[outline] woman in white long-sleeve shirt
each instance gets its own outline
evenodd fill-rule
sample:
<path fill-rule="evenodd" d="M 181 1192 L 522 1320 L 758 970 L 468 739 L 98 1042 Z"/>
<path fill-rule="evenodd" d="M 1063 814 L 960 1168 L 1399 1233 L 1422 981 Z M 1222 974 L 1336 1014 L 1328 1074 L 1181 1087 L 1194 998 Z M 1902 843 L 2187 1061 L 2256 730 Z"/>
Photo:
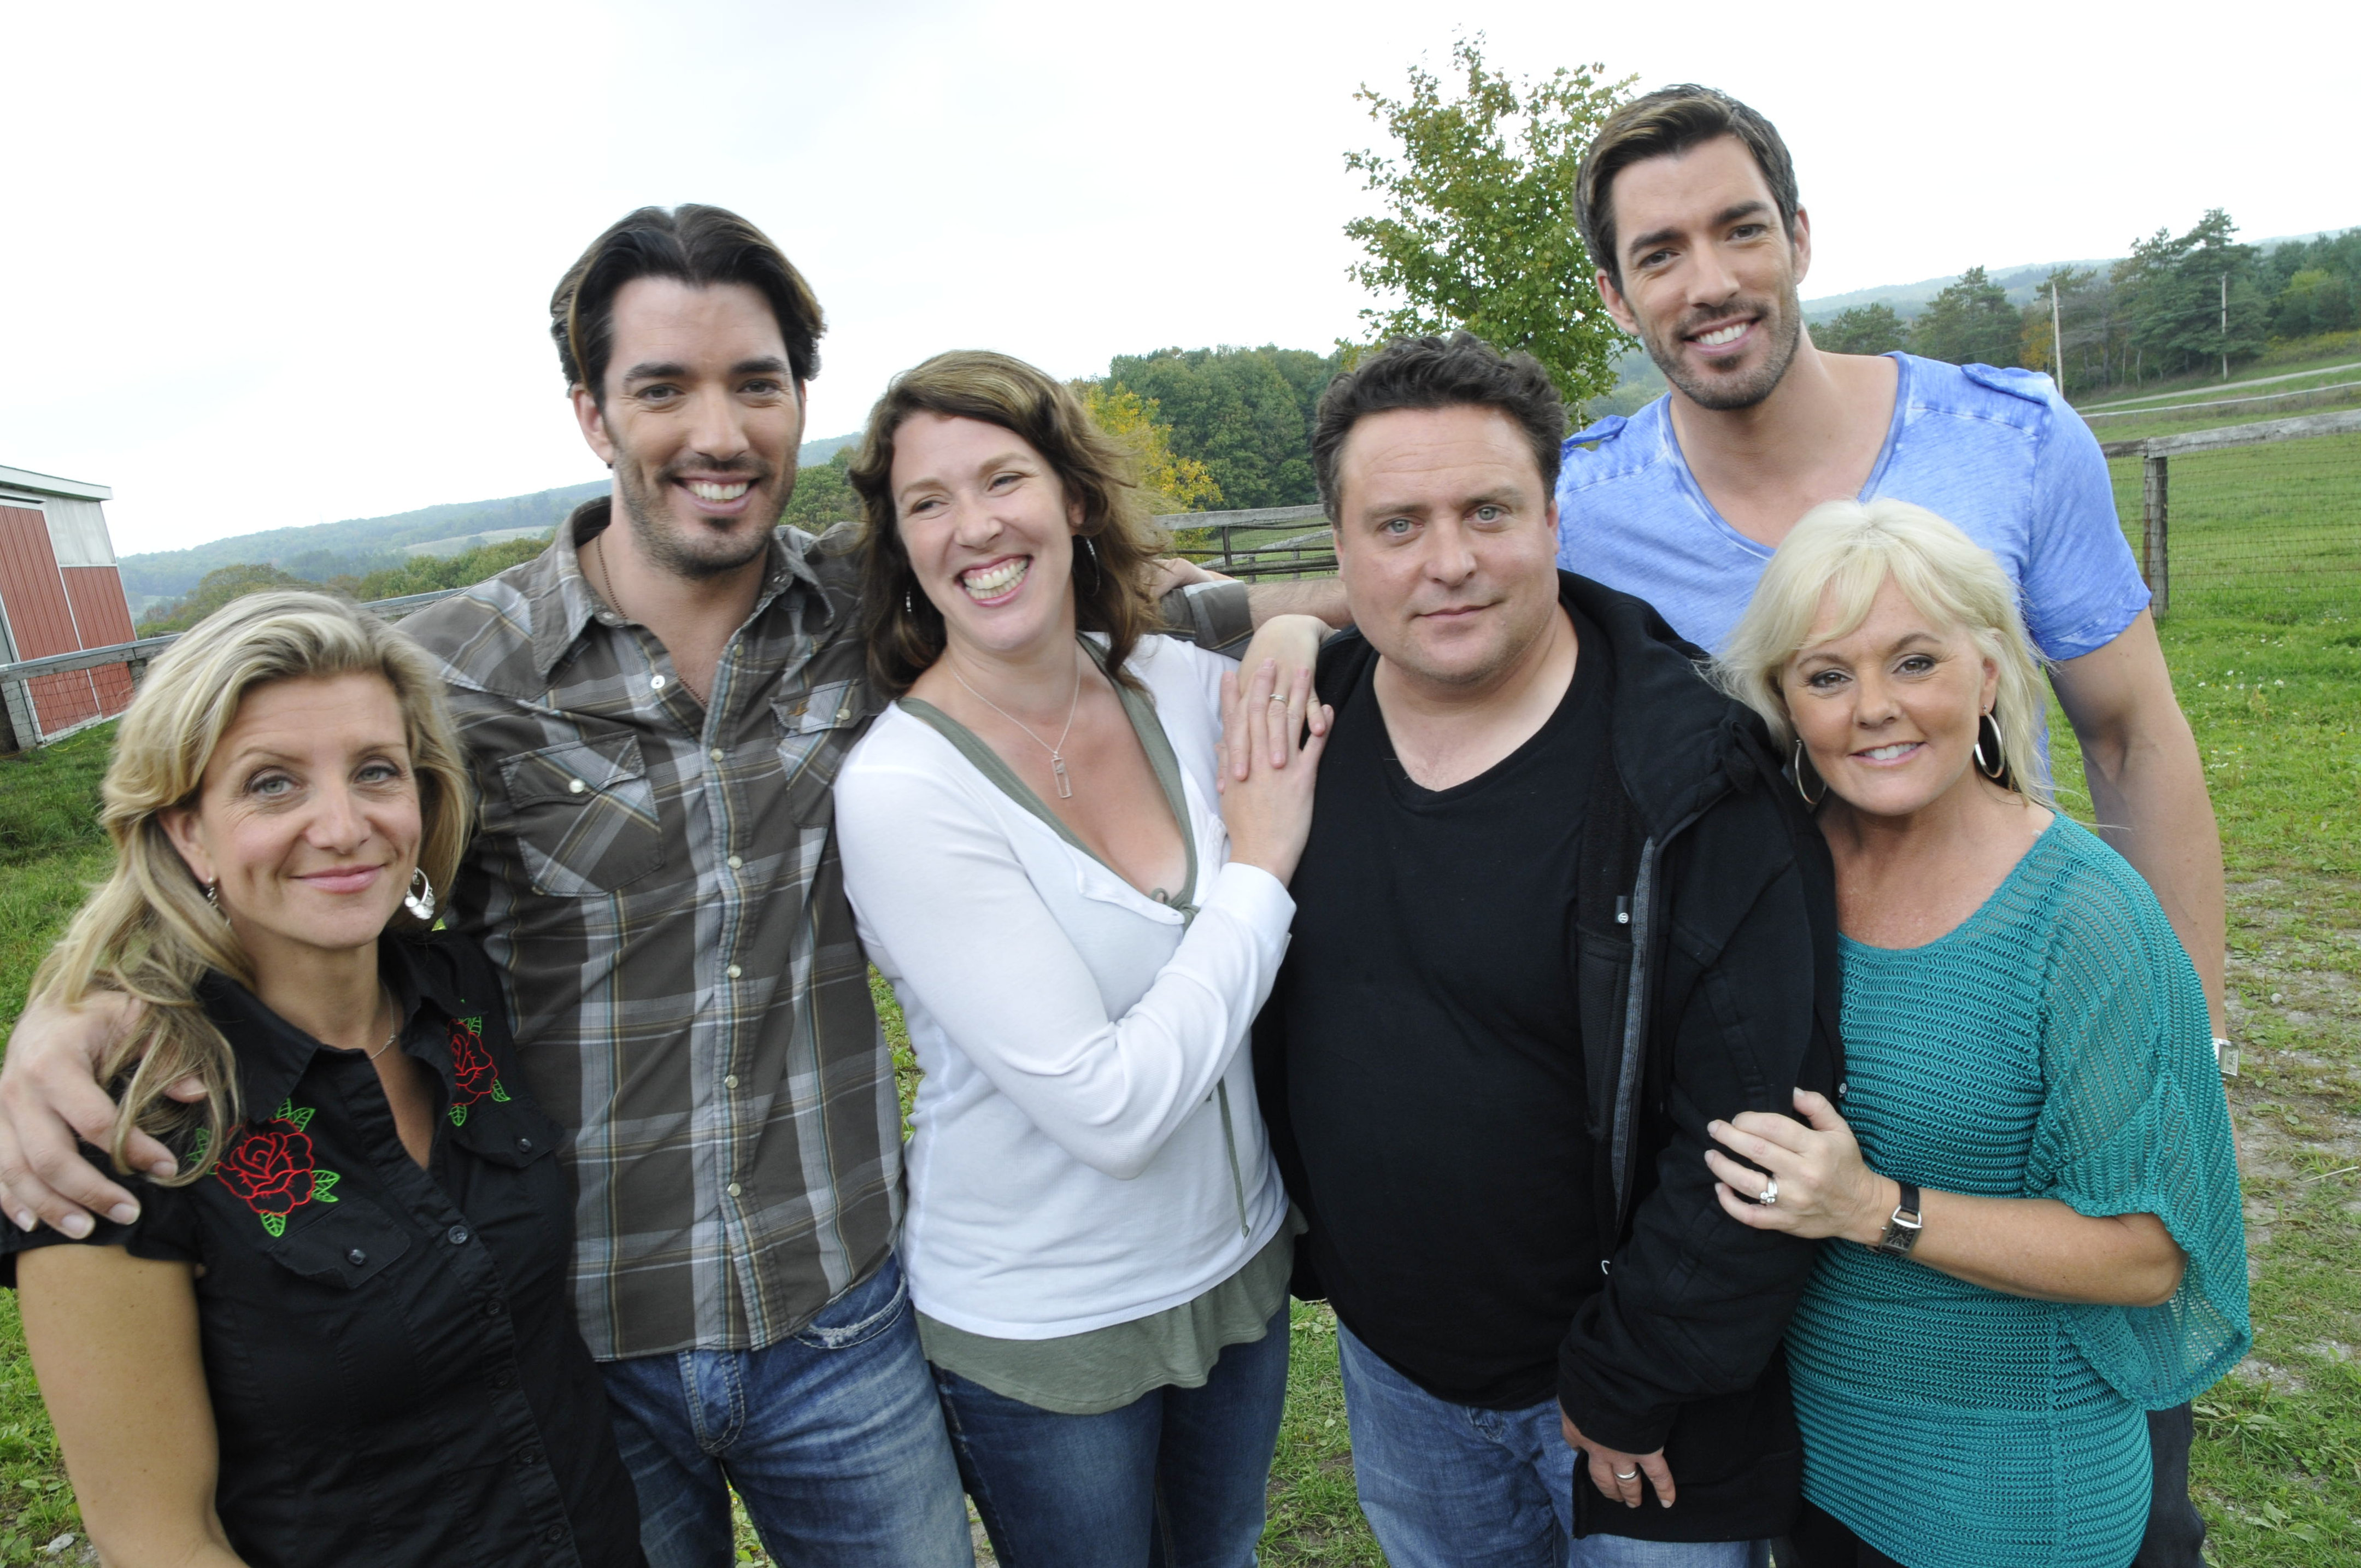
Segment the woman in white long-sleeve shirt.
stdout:
<path fill-rule="evenodd" d="M 1294 906 L 1284 888 L 1304 840 L 1325 713 L 1311 708 L 1308 670 L 1286 685 L 1252 652 L 1245 692 L 1226 660 L 1157 634 L 1146 582 L 1152 540 L 1114 447 L 1062 384 L 1005 356 L 958 352 L 905 372 L 877 404 L 851 477 L 865 506 L 863 597 L 873 677 L 899 696 L 847 760 L 835 788 L 845 877 L 867 952 L 896 990 L 924 1076 L 914 1110 L 903 1261 L 966 1485 L 1004 1562 L 1035 1565 L 1251 1564 L 1284 1394 L 1292 1226 L 1255 1099 L 1246 1033 L 1276 975 Z M 1220 751 L 1226 707 L 1243 779 Z"/>

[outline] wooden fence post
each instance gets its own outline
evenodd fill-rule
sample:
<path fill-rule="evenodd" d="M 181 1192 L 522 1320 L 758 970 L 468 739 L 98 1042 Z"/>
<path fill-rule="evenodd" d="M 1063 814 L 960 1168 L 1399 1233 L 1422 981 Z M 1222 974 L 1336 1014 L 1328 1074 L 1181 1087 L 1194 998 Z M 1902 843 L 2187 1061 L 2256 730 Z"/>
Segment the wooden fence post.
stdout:
<path fill-rule="evenodd" d="M 2151 614 L 2159 620 L 2169 612 L 2169 457 L 2152 453 L 2143 455 L 2143 531 L 2142 572 L 2152 595 Z"/>
<path fill-rule="evenodd" d="M 41 739 L 27 682 L 21 681 L 0 681 L 0 751 L 10 753 L 27 751 L 39 743 Z"/>

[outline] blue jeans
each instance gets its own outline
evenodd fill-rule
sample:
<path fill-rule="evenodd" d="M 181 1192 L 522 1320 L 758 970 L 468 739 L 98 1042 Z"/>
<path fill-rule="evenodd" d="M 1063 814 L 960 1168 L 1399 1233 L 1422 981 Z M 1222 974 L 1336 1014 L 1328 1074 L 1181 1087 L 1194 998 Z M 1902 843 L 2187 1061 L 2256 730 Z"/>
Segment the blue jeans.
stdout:
<path fill-rule="evenodd" d="M 652 1568 L 728 1568 L 735 1563 L 728 1488 L 736 1488 L 768 1553 L 778 1568 L 972 1568 L 972 1547 L 959 1481 L 898 1263 L 891 1256 L 870 1278 L 844 1291 L 799 1333 L 759 1351 L 692 1351 L 607 1362 L 601 1366 L 617 1439 L 639 1497 L 642 1543 Z"/>
<path fill-rule="evenodd" d="M 1264 1524 L 1268 1479 L 1285 1401 L 1290 1329 L 1283 1306 L 1258 1340 L 1224 1348 L 1202 1387 L 1160 1387 L 1115 1410 L 1095 1415 L 1063 1415 L 1013 1399 L 939 1367 L 934 1375 L 961 1475 L 1000 1561 L 1013 1568 L 1251 1568 Z"/>
<path fill-rule="evenodd" d="M 1511 1412 L 1456 1405 L 1428 1394 L 1388 1365 L 1340 1323 L 1337 1335 L 1359 1504 L 1392 1568 L 1763 1568 L 1769 1562 L 1768 1542 L 1670 1543 L 1598 1534 L 1572 1539 L 1576 1455 L 1565 1442 L 1554 1400 Z"/>

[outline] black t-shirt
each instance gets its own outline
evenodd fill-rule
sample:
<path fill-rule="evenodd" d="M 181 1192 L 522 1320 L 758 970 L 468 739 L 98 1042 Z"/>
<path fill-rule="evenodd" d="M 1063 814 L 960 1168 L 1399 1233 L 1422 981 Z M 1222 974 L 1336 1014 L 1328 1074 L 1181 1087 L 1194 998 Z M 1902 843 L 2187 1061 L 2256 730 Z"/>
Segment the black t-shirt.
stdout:
<path fill-rule="evenodd" d="M 425 943 L 381 940 L 381 971 L 407 1018 L 400 1046 L 433 1076 L 438 1112 L 429 1165 L 422 1170 L 403 1149 L 374 1067 L 359 1054 L 324 1048 L 230 980 L 209 976 L 198 995 L 235 1051 L 244 1112 L 212 1172 L 185 1188 L 130 1179 L 143 1212 L 130 1226 L 102 1223 L 84 1245 L 123 1245 L 135 1255 L 203 1265 L 195 1283 L 203 1360 L 220 1445 L 216 1508 L 234 1549 L 256 1568 L 449 1568 L 453 1565 L 643 1568 L 633 1487 L 614 1444 L 601 1380 L 572 1316 L 572 1193 L 555 1154 L 565 1134 L 524 1095 L 495 972 L 473 945 L 448 933 Z M 17 1254 L 68 1239 L 0 1226 L 0 1283 L 14 1286 Z"/>
<path fill-rule="evenodd" d="M 1553 717 L 1516 751 L 1479 776 L 1438 793 L 1412 784 L 1398 762 L 1372 685 L 1377 660 L 1343 704 L 1320 771 L 1313 828 L 1290 890 L 1297 905 L 1291 945 L 1274 1001 L 1284 1035 L 1290 1124 L 1302 1168 L 1312 1262 L 1342 1321 L 1384 1359 L 1436 1397 L 1472 1406 L 1520 1409 L 1553 1397 L 1559 1348 L 1580 1300 L 1598 1286 L 1572 943 L 1584 806 L 1608 748 L 1609 653 L 1605 636 L 1577 615 L 1577 671 Z"/>

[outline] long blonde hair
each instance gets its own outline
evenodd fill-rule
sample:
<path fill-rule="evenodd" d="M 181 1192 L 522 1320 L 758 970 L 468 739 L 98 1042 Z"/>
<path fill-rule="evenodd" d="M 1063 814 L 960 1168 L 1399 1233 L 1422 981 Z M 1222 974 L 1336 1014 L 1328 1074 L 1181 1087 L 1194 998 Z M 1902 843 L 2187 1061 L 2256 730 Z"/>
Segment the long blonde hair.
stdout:
<path fill-rule="evenodd" d="M 119 726 L 102 790 L 100 820 L 115 847 L 115 863 L 48 955 L 34 981 L 34 993 L 74 1004 L 97 992 L 117 992 L 145 1003 L 137 1027 L 111 1047 L 100 1072 L 121 1105 L 109 1145 L 118 1170 L 127 1169 L 124 1148 L 134 1128 L 161 1136 L 203 1118 L 202 1153 L 167 1186 L 192 1181 L 206 1172 L 240 1114 L 233 1050 L 195 999 L 196 985 L 210 970 L 253 986 L 252 960 L 173 846 L 163 825 L 164 812 L 194 802 L 214 751 L 251 691 L 281 680 L 371 673 L 386 680 L 397 696 L 420 799 L 422 828 L 418 864 L 436 889 L 448 888 L 468 839 L 474 797 L 434 663 L 417 645 L 368 611 L 324 593 L 269 592 L 239 598 L 199 623 L 156 659 Z M 203 1080 L 206 1093 L 200 1107 L 168 1099 L 165 1088 L 189 1075 Z M 423 930 L 424 924 L 404 911 L 393 924 Z"/>
<path fill-rule="evenodd" d="M 1781 684 L 1785 668 L 1809 643 L 1825 610 L 1834 617 L 1826 637 L 1844 637 L 1863 624 L 1883 585 L 1893 580 L 1919 612 L 1941 625 L 1960 628 L 1999 672 L 1993 716 L 2009 773 L 2004 782 L 2041 806 L 2054 805 L 2041 740 L 2048 696 L 2041 660 L 2025 629 L 2015 587 L 1993 556 L 1952 523 L 1922 507 L 1881 498 L 1869 503 L 1833 501 L 1816 507 L 1800 520 L 1777 549 L 1710 674 L 1718 686 L 1761 715 L 1783 750 L 1792 750 L 1797 737 Z"/>

